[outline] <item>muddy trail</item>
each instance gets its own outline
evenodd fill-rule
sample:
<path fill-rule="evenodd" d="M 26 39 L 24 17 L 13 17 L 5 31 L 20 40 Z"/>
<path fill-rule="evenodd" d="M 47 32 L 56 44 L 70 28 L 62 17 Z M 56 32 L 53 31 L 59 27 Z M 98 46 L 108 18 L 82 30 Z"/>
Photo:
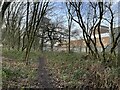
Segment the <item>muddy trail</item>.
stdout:
<path fill-rule="evenodd" d="M 57 88 L 58 87 L 58 83 L 56 81 L 52 76 L 52 75 L 49 71 L 46 66 L 46 59 L 44 57 L 40 57 L 39 60 L 38 75 L 39 73 L 38 77 L 40 86 L 40 88 Z"/>

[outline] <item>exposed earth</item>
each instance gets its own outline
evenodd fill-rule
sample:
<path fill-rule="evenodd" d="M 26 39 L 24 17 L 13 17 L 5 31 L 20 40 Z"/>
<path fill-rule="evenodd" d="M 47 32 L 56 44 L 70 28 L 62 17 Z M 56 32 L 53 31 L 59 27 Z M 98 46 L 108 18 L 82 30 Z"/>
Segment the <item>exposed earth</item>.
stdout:
<path fill-rule="evenodd" d="M 40 57 L 39 60 L 38 74 L 39 72 L 38 76 L 40 85 L 40 88 L 57 88 L 58 86 L 58 82 L 53 78 L 51 73 L 49 71 L 46 66 L 46 59 L 44 57 Z"/>

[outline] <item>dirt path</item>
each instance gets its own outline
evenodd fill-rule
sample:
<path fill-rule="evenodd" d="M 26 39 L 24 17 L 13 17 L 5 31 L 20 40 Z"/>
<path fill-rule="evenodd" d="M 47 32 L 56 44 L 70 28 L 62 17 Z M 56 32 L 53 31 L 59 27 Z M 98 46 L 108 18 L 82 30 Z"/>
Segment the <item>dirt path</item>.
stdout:
<path fill-rule="evenodd" d="M 38 68 L 39 77 L 38 75 L 40 86 L 40 88 L 55 88 L 56 87 L 55 82 L 51 75 L 47 69 L 46 66 L 46 62 L 45 58 L 41 57 L 39 59 L 39 68 L 38 66 L 39 70 Z"/>

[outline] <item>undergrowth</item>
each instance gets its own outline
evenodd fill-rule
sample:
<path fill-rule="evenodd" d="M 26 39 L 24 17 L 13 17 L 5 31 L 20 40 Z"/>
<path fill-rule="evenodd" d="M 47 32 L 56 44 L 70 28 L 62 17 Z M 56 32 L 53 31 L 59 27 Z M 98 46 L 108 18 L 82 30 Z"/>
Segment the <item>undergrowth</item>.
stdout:
<path fill-rule="evenodd" d="M 114 65 L 115 61 L 111 59 L 111 62 L 109 58 L 109 63 L 108 61 L 107 66 L 104 66 L 103 62 L 102 61 L 98 59 L 94 59 L 93 57 L 89 55 L 88 54 L 87 58 L 85 53 L 74 53 L 56 52 L 47 52 L 45 53 L 47 60 L 47 64 L 52 73 L 60 80 L 62 85 L 64 85 L 64 87 L 78 87 L 82 86 L 86 87 L 87 86 L 95 88 L 111 88 L 115 89 L 118 88 L 120 81 L 120 76 L 119 78 L 120 72 L 120 67 L 115 67 Z"/>
<path fill-rule="evenodd" d="M 30 61 L 29 65 L 26 65 L 25 61 L 24 60 L 25 53 L 20 51 L 14 50 L 7 50 L 3 49 L 2 56 L 3 57 L 2 60 L 2 88 L 39 88 L 38 75 L 38 58 L 40 55 L 40 53 L 38 52 L 31 52 L 30 54 L 29 63 Z"/>

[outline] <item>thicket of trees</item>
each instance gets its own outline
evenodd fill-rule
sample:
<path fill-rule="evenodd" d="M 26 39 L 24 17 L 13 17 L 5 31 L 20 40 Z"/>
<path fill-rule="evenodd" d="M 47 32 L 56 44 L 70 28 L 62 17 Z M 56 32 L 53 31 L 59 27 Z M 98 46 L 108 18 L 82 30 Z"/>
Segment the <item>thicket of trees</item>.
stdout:
<path fill-rule="evenodd" d="M 107 47 L 105 47 L 103 42 L 102 39 L 100 31 L 100 26 L 103 24 L 101 23 L 107 21 L 109 23 L 110 27 L 110 32 L 108 33 L 111 33 L 111 40 L 112 38 L 110 45 L 110 53 L 116 55 L 115 53 L 115 49 L 118 44 L 119 36 L 120 38 L 120 33 L 116 34 L 115 35 L 115 30 L 113 26 L 114 20 L 115 16 L 114 18 L 115 13 L 113 9 L 112 8 L 112 4 L 113 6 L 112 2 L 87 2 L 89 3 L 81 2 L 69 2 L 65 3 L 67 4 L 68 13 L 71 17 L 73 21 L 75 21 L 79 25 L 83 32 L 83 37 L 87 46 L 89 49 L 89 53 L 93 55 L 97 58 L 103 58 L 105 63 L 106 61 L 106 59 Z M 96 45 L 97 41 L 96 36 L 96 32 L 98 32 L 99 40 L 100 43 L 102 48 L 102 57 L 101 57 Z M 93 33 L 94 38 L 90 37 L 92 36 Z M 87 7 L 87 11 L 86 9 Z"/>
<path fill-rule="evenodd" d="M 58 42 L 63 42 L 61 41 L 65 39 L 63 38 L 67 36 L 66 32 L 65 34 L 64 31 L 64 26 L 62 26 L 62 22 L 57 20 L 53 22 L 47 16 L 52 9 L 53 7 L 49 1 L 44 1 L 40 2 L 26 2 L 28 3 L 20 2 L 11 2 L 9 6 L 5 9 L 5 13 L 4 10 L 2 16 L 4 16 L 3 22 L 4 21 L 2 29 L 2 41 L 3 47 L 9 49 L 7 50 L 13 49 L 25 51 L 26 53 L 25 60 L 27 64 L 28 62 L 29 54 L 32 49 L 34 50 L 38 50 L 43 52 L 43 51 L 46 46 L 47 48 L 49 44 L 52 52 L 53 50 L 53 48 L 57 41 Z M 5 2 L 5 6 L 6 4 L 8 2 Z M 4 4 L 3 7 L 5 7 Z"/>
<path fill-rule="evenodd" d="M 43 51 L 46 44 L 46 43 L 50 43 L 50 47 L 52 52 L 54 48 L 54 45 L 58 42 L 62 43 L 66 38 L 68 39 L 69 43 L 68 51 L 70 52 L 70 48 L 71 34 L 72 22 L 74 22 L 79 25 L 82 31 L 84 40 L 87 46 L 88 49 L 89 47 L 89 51 L 88 53 L 96 57 L 96 58 L 100 58 L 101 56 L 98 50 L 96 45 L 97 41 L 96 37 L 95 32 L 98 32 L 99 40 L 100 43 L 102 48 L 102 57 L 105 63 L 106 61 L 106 51 L 107 53 L 106 47 L 105 47 L 101 38 L 100 27 L 102 23 L 103 22 L 107 21 L 108 24 L 109 22 L 110 27 L 110 31 L 112 39 L 110 46 L 110 53 L 116 55 L 115 52 L 115 48 L 117 47 L 119 38 L 120 37 L 120 33 L 116 36 L 113 28 L 114 18 L 115 13 L 114 12 L 112 8 L 112 3 L 110 2 L 87 2 L 89 3 L 81 2 L 74 2 L 70 1 L 63 3 L 66 7 L 67 11 L 67 16 L 68 28 L 64 27 L 64 22 L 61 22 L 56 20 L 56 22 L 52 22 L 47 16 L 49 16 L 49 12 L 54 8 L 51 3 L 52 2 L 42 0 L 44 1 L 40 2 L 26 2 L 28 3 L 18 2 L 4 3 L 2 9 L 2 18 L 4 15 L 4 21 L 2 31 L 2 41 L 3 47 L 7 48 L 8 49 L 14 49 L 21 50 L 26 52 L 25 60 L 28 62 L 29 53 L 31 49 L 35 50 L 39 50 Z M 67 32 L 66 33 L 66 28 L 69 31 Z M 93 33 L 94 38 L 93 40 L 92 35 Z M 109 14 L 111 16 L 106 16 Z"/>

